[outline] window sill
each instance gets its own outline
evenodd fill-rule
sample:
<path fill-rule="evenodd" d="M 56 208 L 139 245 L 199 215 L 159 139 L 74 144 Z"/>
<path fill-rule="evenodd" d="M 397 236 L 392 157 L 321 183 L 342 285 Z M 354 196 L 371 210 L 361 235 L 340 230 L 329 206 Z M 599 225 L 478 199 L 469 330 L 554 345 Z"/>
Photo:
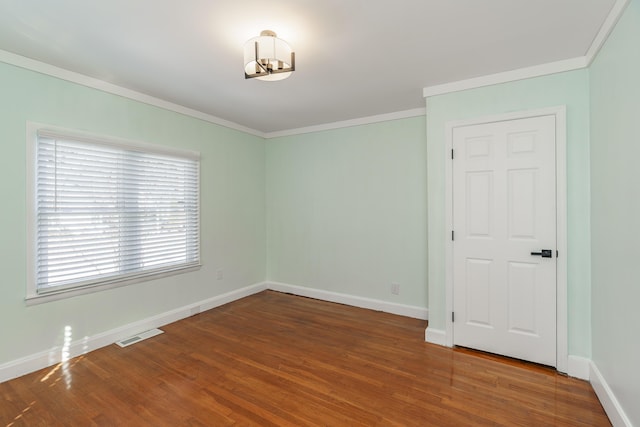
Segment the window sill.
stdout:
<path fill-rule="evenodd" d="M 70 298 L 77 296 L 90 294 L 106 290 L 144 282 L 196 271 L 200 269 L 202 265 L 197 265 L 179 269 L 121 280 L 84 286 L 78 288 L 62 289 L 41 294 L 30 294 L 25 297 L 25 302 L 27 306 L 31 306 L 54 301 Z"/>

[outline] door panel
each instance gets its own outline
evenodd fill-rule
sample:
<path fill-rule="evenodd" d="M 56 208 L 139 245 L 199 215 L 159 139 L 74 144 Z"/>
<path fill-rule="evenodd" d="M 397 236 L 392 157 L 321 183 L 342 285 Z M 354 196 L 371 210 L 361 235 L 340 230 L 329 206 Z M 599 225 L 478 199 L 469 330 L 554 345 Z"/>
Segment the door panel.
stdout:
<path fill-rule="evenodd" d="M 509 223 L 508 236 L 510 240 L 517 239 L 526 239 L 535 240 L 536 213 L 535 198 L 531 196 L 535 194 L 535 186 L 538 179 L 536 169 L 522 169 L 520 170 L 512 170 L 508 172 L 507 177 L 509 190 L 508 195 L 508 213 Z"/>
<path fill-rule="evenodd" d="M 535 301 L 536 287 L 536 264 L 513 262 L 509 262 L 508 287 L 508 305 L 509 309 L 507 325 L 509 332 L 530 334 L 537 335 L 536 317 L 535 306 L 529 302 Z"/>
<path fill-rule="evenodd" d="M 491 315 L 491 264 L 491 260 L 475 259 L 467 259 L 467 269 L 466 274 L 475 278 L 475 286 L 467 288 L 467 292 L 466 299 L 474 303 L 466 305 L 467 311 L 467 323 L 479 326 L 492 328 Z"/>
<path fill-rule="evenodd" d="M 492 191 L 493 187 L 493 175 L 489 172 L 476 172 L 467 174 L 467 202 L 466 207 L 469 212 L 467 215 L 468 227 L 468 235 L 476 238 L 489 237 L 491 233 L 491 222 L 493 199 Z"/>
<path fill-rule="evenodd" d="M 556 361 L 556 259 L 530 255 L 543 249 L 551 249 L 555 255 L 556 240 L 555 171 L 555 116 L 544 116 L 453 128 L 453 221 L 455 236 L 453 244 L 454 344 L 465 346 L 554 366 Z"/>

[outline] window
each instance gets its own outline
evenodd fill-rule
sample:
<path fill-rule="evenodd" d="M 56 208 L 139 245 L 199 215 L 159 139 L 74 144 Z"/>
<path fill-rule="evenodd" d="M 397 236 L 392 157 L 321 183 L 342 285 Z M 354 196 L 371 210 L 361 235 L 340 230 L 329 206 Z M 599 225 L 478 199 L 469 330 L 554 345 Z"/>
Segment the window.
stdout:
<path fill-rule="evenodd" d="M 35 146 L 31 156 L 35 166 L 32 178 L 33 199 L 31 241 L 33 263 L 27 298 L 31 298 L 98 286 L 119 285 L 152 277 L 169 274 L 199 266 L 199 154 L 170 150 L 145 144 L 127 143 L 43 128 L 31 131 Z"/>

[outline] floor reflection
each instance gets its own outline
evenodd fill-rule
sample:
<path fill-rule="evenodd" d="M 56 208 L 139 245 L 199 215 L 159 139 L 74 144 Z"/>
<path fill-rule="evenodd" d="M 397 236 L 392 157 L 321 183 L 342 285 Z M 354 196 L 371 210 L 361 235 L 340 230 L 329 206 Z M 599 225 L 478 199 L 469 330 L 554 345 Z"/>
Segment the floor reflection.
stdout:
<path fill-rule="evenodd" d="M 23 416 L 29 411 L 31 410 L 31 409 L 36 403 L 37 402 L 33 401 L 19 414 L 8 424 L 7 423 L 6 427 L 11 427 L 15 425 L 17 421 L 20 421 Z"/>
<path fill-rule="evenodd" d="M 73 338 L 72 327 L 70 326 L 65 326 L 63 342 L 60 353 L 60 362 L 53 367 L 39 382 L 46 382 L 52 379 L 52 378 L 56 372 L 60 372 L 60 376 L 55 379 L 50 385 L 51 388 L 63 379 L 67 389 L 71 389 L 72 379 L 72 375 L 71 368 L 83 358 L 81 357 L 78 358 L 71 364 L 71 346 Z M 85 339 L 83 353 L 86 353 L 87 344 Z"/>

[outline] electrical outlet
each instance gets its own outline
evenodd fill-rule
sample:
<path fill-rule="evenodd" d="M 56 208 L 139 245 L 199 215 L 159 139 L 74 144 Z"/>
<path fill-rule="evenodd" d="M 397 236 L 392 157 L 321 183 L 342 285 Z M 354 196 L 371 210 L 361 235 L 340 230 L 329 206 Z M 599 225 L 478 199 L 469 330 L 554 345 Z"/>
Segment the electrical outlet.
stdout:
<path fill-rule="evenodd" d="M 218 280 L 222 280 L 223 278 L 223 270 L 221 269 L 217 269 L 216 274 L 216 279 Z"/>
<path fill-rule="evenodd" d="M 394 295 L 399 295 L 400 291 L 400 284 L 395 282 L 394 281 L 391 285 L 391 293 Z"/>

